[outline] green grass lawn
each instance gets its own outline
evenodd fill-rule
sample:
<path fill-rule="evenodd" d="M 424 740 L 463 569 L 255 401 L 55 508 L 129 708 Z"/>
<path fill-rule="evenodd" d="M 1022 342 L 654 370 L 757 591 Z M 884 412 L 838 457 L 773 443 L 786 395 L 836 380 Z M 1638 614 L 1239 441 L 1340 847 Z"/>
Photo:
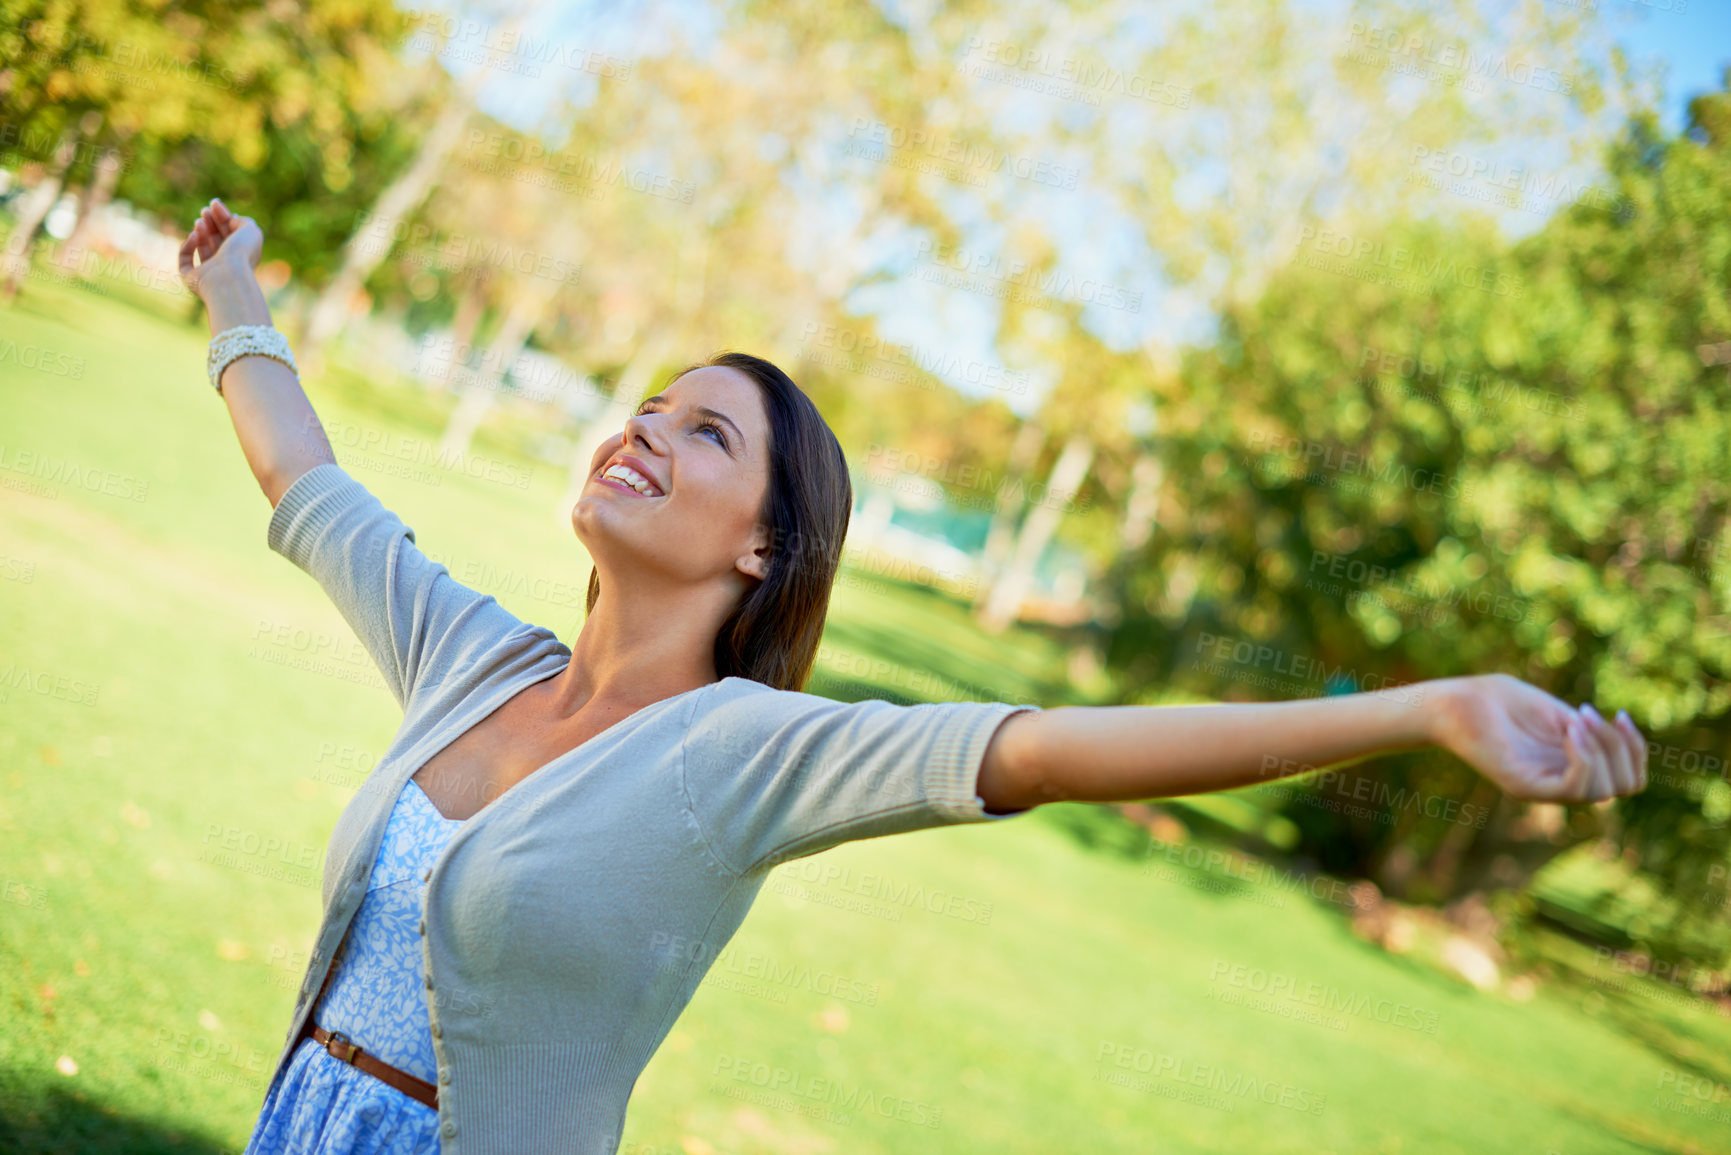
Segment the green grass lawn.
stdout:
<path fill-rule="evenodd" d="M 1245 884 L 1221 894 L 1186 872 L 1150 873 L 1147 860 L 1086 847 L 1075 830 L 1100 812 L 1066 804 L 1003 823 L 854 843 L 781 867 L 637 1086 L 622 1150 L 637 1153 L 1216 1152 L 1537 1153 L 1731 1151 L 1731 1061 L 1731 1022 L 1650 986 L 1543 985 L 1524 1003 L 1486 993 L 1356 939 L 1339 909 Z M 318 876 L 331 825 L 401 718 L 318 586 L 265 546 L 268 512 L 202 369 L 206 334 L 143 304 L 35 283 L 0 321 L 0 974 L 0 1151 L 238 1151 L 255 1120 L 318 915 Z M 553 512 L 564 478 L 537 466 L 525 488 L 484 481 L 338 445 L 339 460 L 414 527 L 422 547 L 517 613 L 574 638 L 589 567 L 574 536 Z M 1057 647 L 1027 630 L 988 641 L 948 599 L 888 583 L 839 586 L 826 646 L 896 664 L 877 684 L 840 660 L 813 689 L 838 696 L 907 698 L 921 671 L 1007 699 L 1070 703 Z M 335 374 L 308 383 L 324 420 L 370 436 L 435 442 L 444 405 L 403 385 Z M 1336 1012 L 1255 994 L 1261 972 L 1328 991 Z M 24 367 L 5 342 L 69 351 L 85 359 L 81 377 Z M 752 1074 L 777 1069 L 834 1097 L 767 1093 Z M 214 852 L 233 833 L 276 848 L 230 860 Z M 505 435 L 480 446 L 526 470 Z"/>

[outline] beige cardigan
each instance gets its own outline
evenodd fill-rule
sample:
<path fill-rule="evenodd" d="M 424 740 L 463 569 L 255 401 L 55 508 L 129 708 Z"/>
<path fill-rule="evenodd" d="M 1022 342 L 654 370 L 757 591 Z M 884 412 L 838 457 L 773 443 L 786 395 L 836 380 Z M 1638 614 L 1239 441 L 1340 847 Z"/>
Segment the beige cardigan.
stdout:
<path fill-rule="evenodd" d="M 989 739 L 1005 717 L 1036 706 L 965 702 L 901 706 L 877 699 L 848 704 L 730 676 L 645 707 L 531 774 L 465 822 L 430 869 L 422 931 L 430 1027 L 437 1059 L 441 1145 L 446 1155 L 517 1155 L 529 1151 L 613 1155 L 636 1079 L 745 915 L 773 865 L 850 841 L 943 825 L 1015 818 L 987 813 L 974 788 Z M 369 651 L 405 712 L 401 730 L 335 824 L 324 868 L 322 920 L 270 1087 L 277 1086 L 336 949 L 366 892 L 369 873 L 396 797 L 416 769 L 520 690 L 565 668 L 571 653 L 550 630 L 524 622 L 423 555 L 411 530 L 340 466 L 324 463 L 295 481 L 270 516 L 268 545 L 317 579 Z"/>

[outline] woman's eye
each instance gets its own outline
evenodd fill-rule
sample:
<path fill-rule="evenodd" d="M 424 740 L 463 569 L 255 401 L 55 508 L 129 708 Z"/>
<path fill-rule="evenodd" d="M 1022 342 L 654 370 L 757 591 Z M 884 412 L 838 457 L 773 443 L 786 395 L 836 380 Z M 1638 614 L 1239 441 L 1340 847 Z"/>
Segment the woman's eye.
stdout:
<path fill-rule="evenodd" d="M 710 430 L 715 432 L 718 443 L 726 448 L 726 439 L 719 426 L 712 422 L 706 422 L 698 428 Z"/>

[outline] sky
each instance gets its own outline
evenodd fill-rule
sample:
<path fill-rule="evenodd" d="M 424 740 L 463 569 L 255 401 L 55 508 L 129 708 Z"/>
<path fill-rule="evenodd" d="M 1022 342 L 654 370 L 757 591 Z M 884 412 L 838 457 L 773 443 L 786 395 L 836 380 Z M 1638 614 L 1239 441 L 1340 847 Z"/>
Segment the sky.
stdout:
<path fill-rule="evenodd" d="M 1542 0 L 1547 7 L 1566 5 L 1596 14 L 1637 71 L 1653 71 L 1662 126 L 1673 134 L 1685 127 L 1689 99 L 1698 92 L 1719 90 L 1724 67 L 1731 64 L 1731 0 Z M 1089 309 L 1084 322 L 1110 346 L 1119 350 L 1138 347 L 1151 339 L 1171 344 L 1196 344 L 1212 339 L 1214 317 L 1198 294 L 1166 282 L 1151 259 L 1141 263 L 1142 273 L 1126 277 L 1126 286 L 1144 294 L 1139 310 Z M 878 317 L 887 338 L 918 348 L 966 346 L 971 358 L 993 360 L 990 316 L 980 316 L 979 302 L 969 293 L 934 294 L 886 286 L 877 293 L 885 305 Z M 1114 234 L 1099 215 L 1079 211 L 1067 225 L 1054 220 L 1054 229 L 1065 237 L 1066 250 L 1079 254 L 1078 276 L 1088 275 L 1100 252 L 1126 251 L 1133 239 Z M 1501 215 L 1505 230 L 1513 237 L 1542 227 L 1544 218 L 1529 212 L 1510 211 Z M 1028 397 L 1003 398 L 1022 416 L 1029 416 L 1039 405 L 1039 391 Z M 990 395 L 961 381 L 950 382 L 963 393 L 977 398 Z M 1340 9 L 1340 0 L 1313 0 L 1319 8 Z M 1486 8 L 1494 12 L 1507 4 L 1487 0 Z M 1324 18 L 1340 21 L 1338 11 Z"/>
<path fill-rule="evenodd" d="M 1168 284 L 1127 221 L 1113 222 L 1081 191 L 1055 199 L 1051 227 L 1062 240 L 1066 273 L 1103 280 L 1142 298 L 1136 309 L 1089 307 L 1083 322 L 1111 347 L 1122 350 L 1150 343 L 1185 344 L 1209 340 L 1214 322 L 1198 287 Z M 1595 15 L 1639 71 L 1653 73 L 1662 125 L 1672 134 L 1684 128 L 1690 96 L 1720 88 L 1722 71 L 1731 63 L 1731 0 L 1540 0 L 1541 8 Z M 950 384 L 969 397 L 998 396 L 1024 417 L 1035 410 L 1053 371 L 1003 365 L 993 346 L 996 303 L 987 294 L 952 289 L 915 276 L 848 298 L 849 307 L 876 316 L 884 337 L 940 362 L 1031 370 L 1036 387 L 1016 396 L 951 377 Z M 607 58 L 628 62 L 656 49 L 668 12 L 676 13 L 684 51 L 700 51 L 714 22 L 714 9 L 702 0 L 634 0 L 603 6 L 596 0 L 531 6 L 529 30 L 593 60 Z M 597 82 L 596 69 L 547 67 L 538 78 L 501 74 L 490 77 L 479 101 L 485 111 L 523 130 L 532 132 L 564 98 L 581 107 Z M 827 236 L 848 228 L 851 207 L 843 197 L 810 208 Z M 892 18 L 916 31 L 924 8 L 937 0 L 879 0 Z M 1510 236 L 1542 227 L 1544 217 L 1510 210 L 1502 218 Z M 1343 0 L 1295 0 L 1325 21 L 1340 22 Z M 886 254 L 911 247 L 908 237 L 881 238 L 880 246 Z M 990 223 L 984 221 L 977 250 L 995 251 Z M 1157 7 L 1164 13 L 1193 6 L 1196 0 L 1171 0 Z M 1484 11 L 1493 14 L 1520 0 L 1484 0 Z M 447 67 L 461 77 L 470 66 L 447 57 Z M 1199 184 L 1209 184 L 1205 161 L 1196 174 Z M 653 4 L 661 19 L 647 18 Z"/>
<path fill-rule="evenodd" d="M 1673 132 L 1682 129 L 1689 95 L 1718 88 L 1724 67 L 1731 64 L 1731 0 L 1541 0 L 1550 8 L 1596 11 L 1616 32 L 1616 38 L 1636 59 L 1665 68 L 1669 74 L 1662 106 L 1665 127 Z M 631 0 L 611 8 L 606 19 L 597 19 L 598 5 L 591 0 L 572 0 L 566 3 L 533 5 L 532 27 L 566 41 L 633 58 L 646 47 L 643 35 L 649 24 L 630 15 L 648 10 L 646 0 Z M 549 84 L 511 78 L 489 83 L 482 102 L 487 112 L 525 128 L 533 124 L 551 91 Z M 672 6 L 689 11 L 693 38 L 702 41 L 704 28 L 714 27 L 713 10 L 706 4 L 674 2 Z M 892 15 L 909 6 L 894 0 L 880 0 Z M 456 11 L 457 5 L 430 5 L 421 11 Z"/>
<path fill-rule="evenodd" d="M 1654 0 L 1652 5 L 1625 0 L 1599 0 L 1620 31 L 1618 39 L 1635 58 L 1659 62 L 1670 71 L 1661 107 L 1663 127 L 1672 132 L 1680 131 L 1686 122 L 1688 97 L 1701 91 L 1719 90 L 1724 69 L 1731 64 L 1731 0 Z"/>

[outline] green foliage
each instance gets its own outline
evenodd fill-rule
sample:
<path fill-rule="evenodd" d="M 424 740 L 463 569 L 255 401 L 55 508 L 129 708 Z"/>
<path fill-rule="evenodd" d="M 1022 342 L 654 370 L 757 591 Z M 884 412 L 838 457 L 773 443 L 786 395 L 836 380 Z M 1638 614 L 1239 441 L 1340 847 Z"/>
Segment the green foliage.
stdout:
<path fill-rule="evenodd" d="M 80 147 L 67 179 L 74 185 L 89 179 L 96 157 L 117 148 L 125 161 L 116 196 L 176 222 L 190 222 L 212 196 L 223 195 L 236 210 L 267 223 L 265 259 L 288 258 L 309 283 L 319 284 L 362 211 L 411 156 L 429 100 L 439 100 L 438 86 L 419 95 L 396 51 L 407 29 L 406 16 L 387 0 L 319 0 L 313 3 L 155 5 L 133 0 L 0 0 L 0 122 L 20 141 L 54 141 L 63 131 L 80 135 Z M 47 160 L 51 147 L 20 149 L 28 159 Z"/>
<path fill-rule="evenodd" d="M 1636 119 L 1609 154 L 1610 195 L 1583 197 L 1525 242 L 1507 247 L 1487 228 L 1398 220 L 1308 236 L 1258 298 L 1228 310 L 1220 344 L 1188 359 L 1181 394 L 1163 399 L 1166 467 L 1182 498 L 1125 584 L 1126 619 L 1110 657 L 1132 699 L 1163 683 L 1232 698 L 1300 697 L 1471 672 L 1508 671 L 1570 701 L 1627 709 L 1654 742 L 1654 770 L 1668 750 L 1697 765 L 1725 767 L 1731 686 L 1731 504 L 1723 464 L 1731 450 L 1731 376 L 1706 351 L 1731 336 L 1731 170 L 1721 95 L 1697 101 L 1694 131 L 1664 140 L 1650 120 Z M 1571 842 L 1605 832 L 1588 813 L 1541 837 L 1521 808 L 1501 799 L 1483 830 L 1446 823 L 1371 825 L 1312 804 L 1288 804 L 1309 851 L 1420 897 L 1443 898 L 1475 885 L 1513 884 Z M 1702 773 L 1676 773 L 1616 805 L 1626 838 L 1675 902 L 1675 913 L 1646 927 L 1645 947 L 1722 958 L 1728 944 L 1701 934 L 1702 921 L 1722 916 L 1731 833 L 1727 782 Z M 1411 757 L 1383 779 L 1422 794 L 1466 798 L 1471 781 L 1451 759 Z"/>

